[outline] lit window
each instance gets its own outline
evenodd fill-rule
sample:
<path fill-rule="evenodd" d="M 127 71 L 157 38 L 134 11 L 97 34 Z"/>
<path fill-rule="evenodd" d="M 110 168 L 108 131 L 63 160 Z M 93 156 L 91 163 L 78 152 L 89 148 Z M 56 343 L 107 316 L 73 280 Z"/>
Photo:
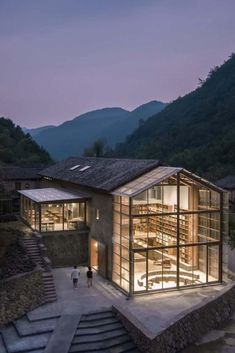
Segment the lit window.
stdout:
<path fill-rule="evenodd" d="M 100 213 L 99 209 L 96 209 L 96 220 L 99 220 L 100 218 Z"/>
<path fill-rule="evenodd" d="M 80 168 L 80 165 L 76 165 L 70 168 L 71 172 L 72 171 L 78 168 L 79 166 Z"/>
<path fill-rule="evenodd" d="M 78 171 L 84 171 L 90 168 L 90 166 L 85 166 Z"/>

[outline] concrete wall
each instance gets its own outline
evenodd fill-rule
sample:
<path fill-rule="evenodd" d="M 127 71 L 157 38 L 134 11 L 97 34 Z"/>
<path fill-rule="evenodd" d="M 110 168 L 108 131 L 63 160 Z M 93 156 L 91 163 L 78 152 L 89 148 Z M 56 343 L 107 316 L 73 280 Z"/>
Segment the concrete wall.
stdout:
<path fill-rule="evenodd" d="M 23 315 L 27 312 L 42 304 L 44 297 L 44 291 L 42 279 L 42 274 L 40 269 L 37 269 L 31 272 L 17 275 L 9 278 L 5 280 L 0 280 L 0 327 L 18 318 Z"/>
<path fill-rule="evenodd" d="M 42 233 L 43 237 L 43 241 L 47 249 L 47 254 L 52 263 L 53 266 L 65 266 L 84 265 L 88 264 L 88 249 L 89 235 L 88 231 L 67 231 L 65 232 L 58 232 Z"/>
<path fill-rule="evenodd" d="M 165 329 L 161 331 L 156 335 L 150 332 L 130 313 L 120 307 L 114 306 L 113 310 L 118 316 L 126 328 L 141 351 L 148 353 L 175 353 L 180 351 L 197 340 L 209 331 L 217 327 L 230 317 L 235 310 L 235 286 L 234 283 L 229 285 L 223 290 L 218 293 L 216 297 L 205 300 L 204 298 L 201 304 L 186 312 L 185 312 L 180 316 Z"/>
<path fill-rule="evenodd" d="M 60 181 L 52 181 L 44 180 L 40 183 L 42 187 L 61 187 L 84 193 L 90 197 L 91 197 L 91 200 L 87 202 L 87 223 L 90 229 L 89 240 L 93 238 L 107 246 L 108 265 L 107 272 L 108 270 L 107 276 L 110 280 L 112 276 L 112 245 L 113 223 L 113 216 L 112 195 L 101 193 L 85 188 L 69 183 Z M 48 248 L 48 254 L 54 265 L 53 257 L 50 257 L 50 246 L 45 240 L 45 243 Z M 99 209 L 99 220 L 96 219 L 96 210 Z M 87 256 L 89 257 L 89 248 L 88 246 Z M 67 235 L 67 232 L 62 233 Z"/>

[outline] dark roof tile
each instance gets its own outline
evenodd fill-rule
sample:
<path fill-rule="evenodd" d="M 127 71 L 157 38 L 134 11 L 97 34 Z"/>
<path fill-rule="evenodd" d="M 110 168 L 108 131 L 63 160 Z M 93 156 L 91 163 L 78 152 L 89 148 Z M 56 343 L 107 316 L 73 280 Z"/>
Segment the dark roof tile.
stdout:
<path fill-rule="evenodd" d="M 159 160 L 115 159 L 106 158 L 84 157 L 71 157 L 62 161 L 61 161 L 50 167 L 43 170 L 40 174 L 43 176 L 70 182 L 84 186 L 109 192 L 122 185 L 155 168 L 161 164 Z M 79 170 L 86 166 L 91 166 L 83 172 Z M 79 167 L 73 170 L 69 169 L 79 164 Z"/>
<path fill-rule="evenodd" d="M 0 181 L 3 180 L 26 180 L 39 179 L 40 177 L 38 173 L 43 168 L 36 168 L 20 167 L 12 166 L 10 167 L 0 167 Z"/>
<path fill-rule="evenodd" d="M 225 189 L 232 190 L 230 189 L 235 189 L 235 175 L 230 175 L 228 176 L 227 176 L 223 178 L 216 181 L 215 184 L 220 187 Z"/>

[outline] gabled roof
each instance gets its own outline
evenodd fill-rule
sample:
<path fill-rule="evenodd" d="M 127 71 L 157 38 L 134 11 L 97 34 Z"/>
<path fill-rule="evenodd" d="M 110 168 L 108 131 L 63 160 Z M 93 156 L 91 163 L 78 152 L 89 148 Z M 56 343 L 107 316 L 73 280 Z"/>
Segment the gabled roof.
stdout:
<path fill-rule="evenodd" d="M 151 171 L 120 187 L 116 189 L 112 192 L 113 195 L 132 197 L 153 186 L 154 185 L 158 184 L 162 181 L 165 180 L 171 176 L 177 174 L 180 170 L 181 172 L 182 168 L 159 166 Z"/>
<path fill-rule="evenodd" d="M 10 167 L 1 167 L 0 170 L 0 181 L 3 180 L 27 180 L 40 179 L 39 172 L 42 168 L 43 167 L 37 168 L 38 167 L 33 168 L 27 167 L 22 167 L 12 166 Z"/>
<path fill-rule="evenodd" d="M 108 192 L 112 191 L 120 186 L 129 182 L 159 166 L 161 164 L 159 160 L 116 159 L 88 157 L 71 157 L 62 161 L 61 161 L 50 167 L 40 172 L 42 176 L 74 183 L 83 186 Z"/>
<path fill-rule="evenodd" d="M 182 168 L 176 167 L 160 166 L 131 181 L 112 191 L 112 195 L 131 197 L 133 197 L 157 184 L 158 184 L 172 176 L 173 176 L 180 172 L 185 175 L 192 179 L 196 181 L 203 186 L 210 188 L 218 192 L 224 192 L 224 190 L 210 182 Z"/>
<path fill-rule="evenodd" d="M 216 181 L 215 184 L 220 187 L 225 189 L 230 190 L 235 189 L 235 175 L 231 175 L 227 176 L 223 178 Z"/>

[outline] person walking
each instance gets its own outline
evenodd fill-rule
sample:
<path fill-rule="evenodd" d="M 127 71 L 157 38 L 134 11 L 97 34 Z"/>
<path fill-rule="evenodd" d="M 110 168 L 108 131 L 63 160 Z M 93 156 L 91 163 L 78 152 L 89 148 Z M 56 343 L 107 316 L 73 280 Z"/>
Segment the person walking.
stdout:
<path fill-rule="evenodd" d="M 77 270 L 77 266 L 74 266 L 74 268 L 71 274 L 71 278 L 73 281 L 73 285 L 74 289 L 77 288 L 78 281 L 79 275 L 80 277 L 80 272 L 78 268 Z"/>
<path fill-rule="evenodd" d="M 92 284 L 93 274 L 92 270 L 90 266 L 88 266 L 87 277 L 87 282 L 88 288 L 92 287 Z"/>

